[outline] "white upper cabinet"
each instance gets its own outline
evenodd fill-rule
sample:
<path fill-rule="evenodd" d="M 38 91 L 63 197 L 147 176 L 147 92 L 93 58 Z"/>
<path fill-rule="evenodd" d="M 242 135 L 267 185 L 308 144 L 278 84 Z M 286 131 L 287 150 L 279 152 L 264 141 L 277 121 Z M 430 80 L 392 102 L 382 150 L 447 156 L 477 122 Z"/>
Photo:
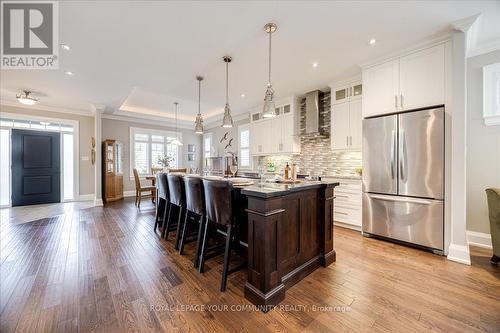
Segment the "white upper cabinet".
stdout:
<path fill-rule="evenodd" d="M 331 149 L 334 150 L 361 149 L 362 145 L 362 100 L 356 99 L 339 104 L 335 104 L 332 106 L 331 129 Z"/>
<path fill-rule="evenodd" d="M 350 134 L 349 127 L 349 106 L 350 102 L 345 102 L 340 104 L 335 104 L 332 106 L 331 121 L 331 145 L 332 149 L 349 149 L 349 138 Z"/>
<path fill-rule="evenodd" d="M 261 108 L 255 108 L 250 113 L 251 122 L 250 127 L 250 150 L 252 155 L 257 156 L 262 155 L 281 154 L 290 153 L 295 154 L 300 152 L 300 144 L 296 128 L 296 114 L 294 107 L 293 99 L 289 99 L 286 103 L 277 103 L 276 108 L 276 117 L 272 118 L 261 118 L 260 113 Z"/>
<path fill-rule="evenodd" d="M 417 108 L 436 105 L 440 105 L 445 103 L 445 48 L 443 43 L 434 47 L 410 54 L 400 58 L 400 93 L 399 102 L 401 110 L 409 110 Z"/>
<path fill-rule="evenodd" d="M 352 83 L 339 86 L 335 86 L 331 91 L 331 104 L 337 104 L 352 100 L 360 99 L 362 95 L 362 86 L 361 82 L 355 82 L 357 83 Z"/>
<path fill-rule="evenodd" d="M 385 114 L 395 112 L 397 107 L 397 102 L 396 98 L 399 92 L 399 60 L 392 60 L 367 69 L 363 72 L 363 116 L 366 117 L 381 114 Z"/>
<path fill-rule="evenodd" d="M 446 82 L 445 63 L 445 43 L 423 49 L 371 67 L 365 68 L 362 75 L 363 85 L 363 117 L 367 117 L 386 114 L 418 108 L 445 104 L 445 86 Z"/>
<path fill-rule="evenodd" d="M 362 101 L 358 99 L 350 102 L 349 113 L 349 119 L 350 141 L 350 149 L 362 149 Z"/>

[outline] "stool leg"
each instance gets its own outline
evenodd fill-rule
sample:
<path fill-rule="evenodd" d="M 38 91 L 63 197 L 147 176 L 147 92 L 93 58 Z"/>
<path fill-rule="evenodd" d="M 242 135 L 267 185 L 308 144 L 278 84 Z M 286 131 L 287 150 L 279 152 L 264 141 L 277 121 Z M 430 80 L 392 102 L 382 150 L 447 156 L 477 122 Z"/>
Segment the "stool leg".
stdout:
<path fill-rule="evenodd" d="M 204 271 L 204 267 L 207 244 L 208 226 L 208 218 L 205 217 L 204 221 L 202 221 L 203 227 L 203 234 L 201 244 L 200 256 L 199 260 L 198 271 L 201 273 L 205 272 Z"/>
<path fill-rule="evenodd" d="M 181 222 L 184 215 L 184 210 L 182 206 L 179 206 L 179 211 L 177 229 L 175 243 L 175 250 L 179 250 L 180 236 L 180 235 L 182 232 L 181 227 L 182 229 L 182 224 Z"/>
<path fill-rule="evenodd" d="M 222 277 L 221 286 L 221 291 L 225 291 L 226 290 L 227 278 L 229 268 L 230 256 L 231 252 L 232 234 L 232 226 L 228 224 L 227 228 L 227 232 L 225 249 L 224 262 Z"/>
<path fill-rule="evenodd" d="M 186 210 L 183 225 L 180 241 L 179 248 L 179 254 L 182 255 L 184 246 L 184 241 L 185 241 L 187 225 L 189 217 L 189 211 Z"/>
<path fill-rule="evenodd" d="M 161 208 L 164 207 L 164 202 L 163 198 L 162 200 L 159 199 L 156 206 L 156 210 L 155 223 L 154 229 L 155 233 L 159 224 L 160 216 L 160 214 L 162 210 Z"/>
<path fill-rule="evenodd" d="M 194 267 L 197 268 L 199 264 L 200 255 L 201 247 L 202 237 L 204 230 L 204 219 L 203 215 L 201 215 L 199 221 L 199 227 L 197 241 L 197 245 L 195 258 L 194 263 Z"/>
<path fill-rule="evenodd" d="M 171 203 L 168 202 L 167 205 L 168 206 L 164 213 L 164 224 L 162 235 L 162 239 L 163 237 L 166 241 L 167 240 L 170 226 L 172 216 L 171 218 L 171 216 L 173 208 Z M 167 216 L 167 209 L 168 211 L 168 218 Z M 165 217 L 166 217 L 167 217 L 166 220 Z"/>

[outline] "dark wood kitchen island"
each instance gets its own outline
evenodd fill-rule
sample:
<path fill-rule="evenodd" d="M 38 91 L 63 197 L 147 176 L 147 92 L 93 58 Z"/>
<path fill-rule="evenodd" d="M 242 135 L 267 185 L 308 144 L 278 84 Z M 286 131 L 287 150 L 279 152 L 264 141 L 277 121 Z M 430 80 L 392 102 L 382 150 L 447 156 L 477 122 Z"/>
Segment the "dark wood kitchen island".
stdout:
<path fill-rule="evenodd" d="M 336 182 L 305 181 L 300 183 L 288 185 L 267 183 L 254 185 L 242 188 L 241 193 L 248 198 L 248 279 L 245 285 L 245 297 L 254 304 L 263 306 L 264 311 L 281 302 L 285 297 L 285 291 L 320 266 L 326 267 L 336 260 L 336 255 L 333 246 L 333 218 L 334 188 L 340 184 Z"/>

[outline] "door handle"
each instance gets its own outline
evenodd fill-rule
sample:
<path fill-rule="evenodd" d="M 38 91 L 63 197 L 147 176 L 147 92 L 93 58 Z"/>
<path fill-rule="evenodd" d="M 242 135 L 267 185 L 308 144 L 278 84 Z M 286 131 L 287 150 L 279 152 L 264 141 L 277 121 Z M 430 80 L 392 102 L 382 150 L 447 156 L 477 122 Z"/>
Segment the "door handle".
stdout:
<path fill-rule="evenodd" d="M 376 195 L 370 195 L 369 197 L 373 199 L 385 201 L 395 202 L 412 203 L 425 205 L 429 205 L 432 204 L 432 201 L 423 199 L 413 198 L 393 197 L 382 196 Z"/>
<path fill-rule="evenodd" d="M 406 141 L 406 137 L 405 132 L 406 131 L 402 130 L 400 132 L 402 145 L 401 143 L 401 146 L 402 150 L 400 158 L 400 179 L 404 182 L 406 182 L 407 178 L 406 172 L 407 166 L 407 156 Z"/>
<path fill-rule="evenodd" d="M 393 130 L 391 134 L 391 140 L 392 138 L 390 155 L 391 161 L 391 178 L 394 179 L 395 177 L 395 158 L 396 144 L 396 140 L 395 131 Z"/>

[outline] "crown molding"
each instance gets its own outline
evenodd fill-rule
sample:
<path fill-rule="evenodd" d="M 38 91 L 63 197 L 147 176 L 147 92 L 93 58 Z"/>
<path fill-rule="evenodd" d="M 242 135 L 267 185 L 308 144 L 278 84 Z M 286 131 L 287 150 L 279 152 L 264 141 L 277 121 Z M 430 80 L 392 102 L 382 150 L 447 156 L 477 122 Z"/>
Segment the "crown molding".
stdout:
<path fill-rule="evenodd" d="M 149 116 L 141 115 L 140 118 L 138 117 L 127 115 L 123 115 L 118 111 L 113 114 L 102 113 L 101 118 L 105 119 L 122 121 L 127 122 L 138 123 L 159 126 L 157 125 L 168 127 L 174 129 L 175 127 L 175 120 L 174 122 L 160 118 L 160 117 Z M 182 121 L 184 122 L 178 122 L 177 127 L 180 129 L 189 129 L 194 130 L 194 124 Z M 126 113 L 129 114 L 129 112 Z"/>
<path fill-rule="evenodd" d="M 14 101 L 6 100 L 1 99 L 0 104 L 2 106 L 6 106 L 18 108 L 26 110 L 33 110 L 53 112 L 71 114 L 75 115 L 88 116 L 94 116 L 94 113 L 91 108 L 88 110 L 75 109 L 63 107 L 57 107 L 44 105 L 38 103 L 32 106 L 26 106 Z"/>
<path fill-rule="evenodd" d="M 458 20 L 453 22 L 452 25 L 453 29 L 460 31 L 464 33 L 468 32 L 471 27 L 472 27 L 479 17 L 480 17 L 481 13 L 475 15 Z"/>
<path fill-rule="evenodd" d="M 467 58 L 469 58 L 484 54 L 491 52 L 500 50 L 500 39 L 498 39 L 485 45 L 478 47 L 475 48 L 471 50 L 467 53 Z"/>

